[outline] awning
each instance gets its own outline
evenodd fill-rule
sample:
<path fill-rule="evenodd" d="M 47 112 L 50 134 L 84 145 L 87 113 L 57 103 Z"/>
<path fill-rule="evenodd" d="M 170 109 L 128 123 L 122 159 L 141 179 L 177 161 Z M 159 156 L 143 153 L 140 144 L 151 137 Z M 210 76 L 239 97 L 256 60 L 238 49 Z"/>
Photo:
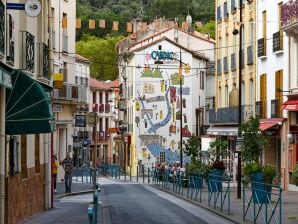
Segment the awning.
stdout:
<path fill-rule="evenodd" d="M 224 126 L 212 126 L 207 129 L 207 134 L 211 135 L 222 136 L 237 136 L 238 134 L 238 127 Z"/>
<path fill-rule="evenodd" d="M 286 119 L 282 118 L 270 118 L 266 119 L 260 119 L 259 128 L 262 132 L 263 132 L 269 129 L 278 127 L 278 126 L 282 125 L 282 122 Z"/>
<path fill-rule="evenodd" d="M 4 87 L 12 89 L 10 88 L 12 88 L 12 84 L 11 75 L 10 76 L 11 71 L 6 65 L 1 62 L 0 63 L 0 85 L 4 86 Z"/>
<path fill-rule="evenodd" d="M 298 99 L 291 99 L 283 103 L 281 108 L 285 110 L 294 111 L 298 111 Z"/>
<path fill-rule="evenodd" d="M 11 74 L 12 82 L 12 90 L 7 89 L 6 100 L 6 134 L 16 135 L 31 134 L 45 133 L 49 133 L 53 131 L 55 126 L 55 120 L 52 112 L 51 101 L 51 87 L 46 86 L 35 80 L 30 77 L 24 72 L 20 70 L 16 70 Z"/>

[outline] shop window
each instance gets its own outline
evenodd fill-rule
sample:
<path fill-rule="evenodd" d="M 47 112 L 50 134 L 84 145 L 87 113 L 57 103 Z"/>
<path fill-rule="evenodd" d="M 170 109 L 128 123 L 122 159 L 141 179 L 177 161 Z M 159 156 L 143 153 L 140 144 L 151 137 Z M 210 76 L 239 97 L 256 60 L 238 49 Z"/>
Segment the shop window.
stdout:
<path fill-rule="evenodd" d="M 26 178 L 28 177 L 27 168 L 27 137 L 26 135 L 22 135 L 21 138 L 21 176 L 22 178 Z"/>

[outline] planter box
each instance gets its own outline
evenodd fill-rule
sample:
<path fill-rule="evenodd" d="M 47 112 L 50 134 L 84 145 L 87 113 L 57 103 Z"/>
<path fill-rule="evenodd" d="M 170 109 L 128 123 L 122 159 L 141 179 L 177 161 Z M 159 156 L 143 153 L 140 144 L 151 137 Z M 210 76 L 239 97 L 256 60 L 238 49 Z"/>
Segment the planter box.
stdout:
<path fill-rule="evenodd" d="M 213 170 L 209 176 L 208 183 L 208 191 L 211 192 L 221 192 L 222 190 L 222 182 L 224 170 Z"/>
<path fill-rule="evenodd" d="M 253 201 L 254 203 L 261 204 L 270 203 L 271 201 L 271 197 L 272 185 L 264 183 L 264 174 L 262 173 L 257 173 L 251 176 L 251 185 Z"/>

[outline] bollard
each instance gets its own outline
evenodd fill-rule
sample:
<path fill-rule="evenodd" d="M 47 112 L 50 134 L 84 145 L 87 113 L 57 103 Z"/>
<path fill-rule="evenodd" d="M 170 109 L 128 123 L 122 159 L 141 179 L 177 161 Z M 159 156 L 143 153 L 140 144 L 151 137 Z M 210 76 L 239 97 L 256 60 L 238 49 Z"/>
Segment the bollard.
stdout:
<path fill-rule="evenodd" d="M 118 169 L 118 168 L 115 164 L 115 179 L 117 179 Z"/>
<path fill-rule="evenodd" d="M 138 183 L 138 178 L 139 170 L 139 166 L 137 166 L 137 181 Z"/>
<path fill-rule="evenodd" d="M 130 165 L 130 182 L 132 179 L 132 172 L 131 171 L 132 167 Z"/>
<path fill-rule="evenodd" d="M 93 224 L 93 206 L 91 203 L 88 208 L 88 212 L 89 224 Z"/>
<path fill-rule="evenodd" d="M 94 194 L 94 212 L 95 214 L 94 219 L 94 223 L 99 223 L 97 222 L 98 218 L 98 191 L 96 190 Z"/>

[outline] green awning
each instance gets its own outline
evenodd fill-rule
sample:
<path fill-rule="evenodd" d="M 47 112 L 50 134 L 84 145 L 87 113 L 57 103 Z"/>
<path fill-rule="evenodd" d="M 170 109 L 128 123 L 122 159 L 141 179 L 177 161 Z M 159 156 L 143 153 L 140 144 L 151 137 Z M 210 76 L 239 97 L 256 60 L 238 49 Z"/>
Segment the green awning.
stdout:
<path fill-rule="evenodd" d="M 1 85 L 7 88 L 12 88 L 12 82 L 10 72 L 11 74 L 11 69 L 7 68 L 9 67 L 7 66 L 1 62 L 0 63 L 0 85 Z"/>
<path fill-rule="evenodd" d="M 24 72 L 20 70 L 16 70 L 11 74 L 12 84 L 12 89 L 7 89 L 6 100 L 6 134 L 15 135 L 47 133 L 54 131 L 55 124 L 55 120 L 52 112 L 51 99 L 51 87 L 42 84 L 36 80 L 33 79 L 28 75 Z"/>

